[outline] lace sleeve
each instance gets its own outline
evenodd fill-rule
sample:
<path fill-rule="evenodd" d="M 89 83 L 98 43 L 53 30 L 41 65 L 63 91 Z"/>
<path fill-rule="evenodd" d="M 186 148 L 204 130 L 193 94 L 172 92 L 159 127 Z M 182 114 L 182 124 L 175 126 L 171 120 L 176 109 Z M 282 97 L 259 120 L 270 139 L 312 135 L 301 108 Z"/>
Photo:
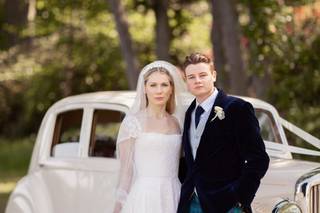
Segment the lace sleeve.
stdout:
<path fill-rule="evenodd" d="M 121 124 L 118 135 L 117 141 L 117 145 L 118 145 L 122 142 L 132 138 L 136 138 L 138 135 L 140 131 L 140 125 L 136 117 L 129 115 L 130 116 L 126 116 Z"/>
<path fill-rule="evenodd" d="M 116 192 L 116 206 L 114 212 L 116 213 L 120 212 L 121 209 L 126 200 L 128 194 L 130 190 L 132 180 L 134 175 L 133 166 L 134 143 L 139 133 L 139 124 L 135 117 L 127 116 L 123 121 L 120 127 L 117 142 L 117 150 L 118 154 L 117 156 L 120 161 L 120 169 L 119 180 Z"/>

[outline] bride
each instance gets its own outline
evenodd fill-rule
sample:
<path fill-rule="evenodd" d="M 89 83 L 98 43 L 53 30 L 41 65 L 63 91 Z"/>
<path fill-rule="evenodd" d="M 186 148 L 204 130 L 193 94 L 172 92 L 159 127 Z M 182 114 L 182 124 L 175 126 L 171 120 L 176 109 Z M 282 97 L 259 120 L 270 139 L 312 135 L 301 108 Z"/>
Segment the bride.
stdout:
<path fill-rule="evenodd" d="M 156 61 L 144 67 L 139 76 L 137 90 L 137 95 L 130 111 L 121 124 L 117 141 L 118 155 L 121 165 L 119 183 L 117 188 L 116 203 L 113 213 L 175 213 L 178 205 L 181 185 L 178 178 L 179 159 L 181 151 L 181 129 L 179 123 L 180 122 L 178 112 L 182 113 L 179 96 L 183 89 L 183 84 L 177 69 L 170 63 L 163 61 Z"/>

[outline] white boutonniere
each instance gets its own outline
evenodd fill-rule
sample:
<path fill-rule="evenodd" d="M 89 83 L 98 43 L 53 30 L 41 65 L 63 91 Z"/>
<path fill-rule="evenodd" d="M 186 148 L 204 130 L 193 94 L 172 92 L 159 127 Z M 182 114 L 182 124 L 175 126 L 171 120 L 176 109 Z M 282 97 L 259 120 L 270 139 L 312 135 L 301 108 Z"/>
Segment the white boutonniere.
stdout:
<path fill-rule="evenodd" d="M 214 108 L 215 116 L 211 119 L 210 123 L 211 122 L 217 117 L 220 119 L 218 120 L 223 120 L 225 118 L 225 114 L 223 110 L 224 109 L 218 106 L 215 106 Z"/>

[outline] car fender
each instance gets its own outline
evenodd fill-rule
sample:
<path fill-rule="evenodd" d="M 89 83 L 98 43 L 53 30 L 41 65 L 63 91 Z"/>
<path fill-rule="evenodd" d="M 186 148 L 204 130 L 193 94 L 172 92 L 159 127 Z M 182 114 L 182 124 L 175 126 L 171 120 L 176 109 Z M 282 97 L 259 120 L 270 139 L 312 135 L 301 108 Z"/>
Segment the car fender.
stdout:
<path fill-rule="evenodd" d="M 39 174 L 35 173 L 34 175 L 29 175 L 21 179 L 17 184 L 14 190 L 11 194 L 8 201 L 5 213 L 42 213 L 44 212 L 49 213 L 53 213 L 53 210 L 50 197 L 44 182 Z"/>

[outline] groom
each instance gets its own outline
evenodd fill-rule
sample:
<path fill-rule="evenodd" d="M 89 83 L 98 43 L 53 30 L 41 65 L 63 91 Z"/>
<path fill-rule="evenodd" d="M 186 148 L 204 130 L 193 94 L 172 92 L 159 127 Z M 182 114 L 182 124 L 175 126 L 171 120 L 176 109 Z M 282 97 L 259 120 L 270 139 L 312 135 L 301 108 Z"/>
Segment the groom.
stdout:
<path fill-rule="evenodd" d="M 221 213 L 252 212 L 250 205 L 260 184 L 260 180 L 267 171 L 269 163 L 269 158 L 265 150 L 264 143 L 260 135 L 260 129 L 251 104 L 241 99 L 226 95 L 222 90 L 215 88 L 216 73 L 212 62 L 206 55 L 195 53 L 186 57 L 184 64 L 184 72 L 188 89 L 196 98 L 191 104 L 186 113 L 183 136 L 183 147 L 185 154 L 186 168 L 187 166 L 186 176 L 181 189 L 181 195 L 177 213 Z"/>

